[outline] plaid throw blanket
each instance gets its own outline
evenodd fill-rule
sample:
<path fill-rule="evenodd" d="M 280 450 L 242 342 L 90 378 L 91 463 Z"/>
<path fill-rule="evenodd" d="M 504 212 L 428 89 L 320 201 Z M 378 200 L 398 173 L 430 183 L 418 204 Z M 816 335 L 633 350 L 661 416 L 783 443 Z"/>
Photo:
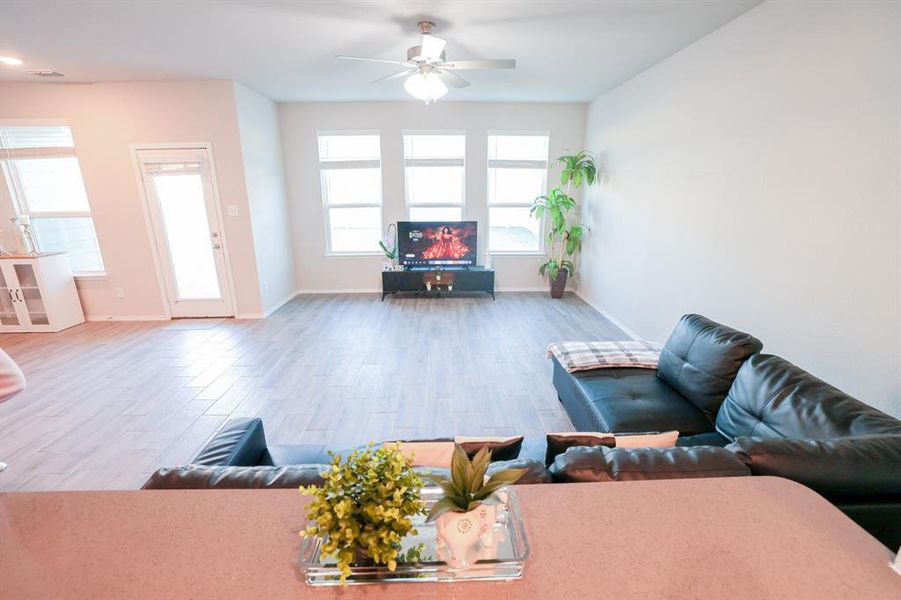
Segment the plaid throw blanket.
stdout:
<path fill-rule="evenodd" d="M 652 342 L 642 341 L 610 341 L 576 342 L 568 341 L 551 343 L 548 347 L 547 354 L 548 358 L 554 357 L 570 373 L 580 371 L 604 368 L 631 367 L 636 368 L 656 369 L 658 364 L 660 345 Z"/>

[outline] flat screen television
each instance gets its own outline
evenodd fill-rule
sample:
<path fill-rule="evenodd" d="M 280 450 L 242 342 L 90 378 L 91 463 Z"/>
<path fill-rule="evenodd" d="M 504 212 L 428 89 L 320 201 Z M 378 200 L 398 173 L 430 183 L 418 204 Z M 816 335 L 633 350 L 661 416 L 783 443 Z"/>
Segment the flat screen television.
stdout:
<path fill-rule="evenodd" d="M 398 233 L 398 251 L 400 263 L 405 266 L 419 267 L 438 266 L 467 266 L 476 264 L 477 221 L 448 221 L 444 222 L 432 221 L 401 221 L 397 223 Z"/>

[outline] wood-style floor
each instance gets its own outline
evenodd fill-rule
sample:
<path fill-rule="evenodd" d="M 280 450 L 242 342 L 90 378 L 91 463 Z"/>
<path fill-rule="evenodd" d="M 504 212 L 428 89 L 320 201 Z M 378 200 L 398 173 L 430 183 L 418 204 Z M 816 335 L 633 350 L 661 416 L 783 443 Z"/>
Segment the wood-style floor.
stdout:
<path fill-rule="evenodd" d="M 572 429 L 557 400 L 544 350 L 550 341 L 569 339 L 627 339 L 621 331 L 574 295 L 554 302 L 544 294 L 506 293 L 496 298 L 387 298 L 382 304 L 377 295 L 300 295 L 266 320 L 238 321 L 230 319 L 89 323 L 55 334 L 0 334 L 0 345 L 21 365 L 29 383 L 25 392 L 0 406 L 0 459 L 10 465 L 0 476 L 0 490 L 136 489 L 160 466 L 187 463 L 228 417 L 262 417 L 269 443 L 333 442 L 343 446 L 376 440 L 422 438 L 450 435 L 533 434 Z"/>

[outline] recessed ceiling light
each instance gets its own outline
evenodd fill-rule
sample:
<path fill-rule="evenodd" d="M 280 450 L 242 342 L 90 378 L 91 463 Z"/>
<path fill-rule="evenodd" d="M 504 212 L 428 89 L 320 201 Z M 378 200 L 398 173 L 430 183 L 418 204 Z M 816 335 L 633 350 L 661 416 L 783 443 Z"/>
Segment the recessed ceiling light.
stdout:
<path fill-rule="evenodd" d="M 7 56 L 0 56 L 0 63 L 13 66 L 18 66 L 23 64 L 23 61 L 19 58 Z"/>

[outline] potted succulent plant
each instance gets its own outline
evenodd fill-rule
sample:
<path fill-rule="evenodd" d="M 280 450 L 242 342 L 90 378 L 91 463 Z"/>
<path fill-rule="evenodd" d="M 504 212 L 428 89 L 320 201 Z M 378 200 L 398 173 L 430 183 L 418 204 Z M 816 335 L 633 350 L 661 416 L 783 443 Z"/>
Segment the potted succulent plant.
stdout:
<path fill-rule="evenodd" d="M 462 567 L 474 562 L 482 548 L 493 546 L 493 534 L 496 517 L 496 505 L 502 502 L 497 493 L 503 486 L 514 483 L 525 473 L 525 469 L 506 469 L 485 478 L 492 454 L 487 448 L 481 448 L 471 461 L 462 447 L 458 445 L 454 449 L 451 465 L 450 478 L 432 475 L 424 476 L 441 486 L 445 496 L 434 504 L 427 518 L 429 522 L 436 521 L 439 549 L 444 546 L 444 560 L 453 567 Z"/>
<path fill-rule="evenodd" d="M 572 196 L 575 189 L 583 185 L 590 186 L 597 182 L 597 168 L 594 160 L 585 150 L 576 154 L 562 156 L 556 161 L 563 165 L 560 178 L 561 186 L 553 189 L 546 195 L 539 196 L 534 201 L 529 213 L 540 220 L 547 217 L 549 224 L 546 235 L 546 244 L 549 250 L 547 259 L 539 268 L 539 275 L 549 277 L 552 298 L 561 298 L 565 289 L 567 278 L 575 272 L 575 266 L 571 259 L 581 248 L 581 243 L 589 228 L 583 224 L 570 224 L 568 218 L 569 212 L 576 208 L 576 201 Z"/>
<path fill-rule="evenodd" d="M 377 448 L 371 445 L 367 448 L 353 451 L 344 461 L 340 455 L 334 455 L 329 469 L 323 473 L 323 486 L 300 487 L 301 494 L 313 496 L 308 512 L 309 526 L 299 533 L 303 536 L 318 536 L 322 538 L 321 554 L 336 557 L 342 586 L 351 573 L 350 564 L 383 564 L 393 572 L 401 558 L 401 540 L 408 534 L 417 535 L 411 517 L 424 513 L 425 505 L 420 495 L 423 481 L 413 470 L 411 460 L 403 455 L 398 444 L 387 444 Z"/>

